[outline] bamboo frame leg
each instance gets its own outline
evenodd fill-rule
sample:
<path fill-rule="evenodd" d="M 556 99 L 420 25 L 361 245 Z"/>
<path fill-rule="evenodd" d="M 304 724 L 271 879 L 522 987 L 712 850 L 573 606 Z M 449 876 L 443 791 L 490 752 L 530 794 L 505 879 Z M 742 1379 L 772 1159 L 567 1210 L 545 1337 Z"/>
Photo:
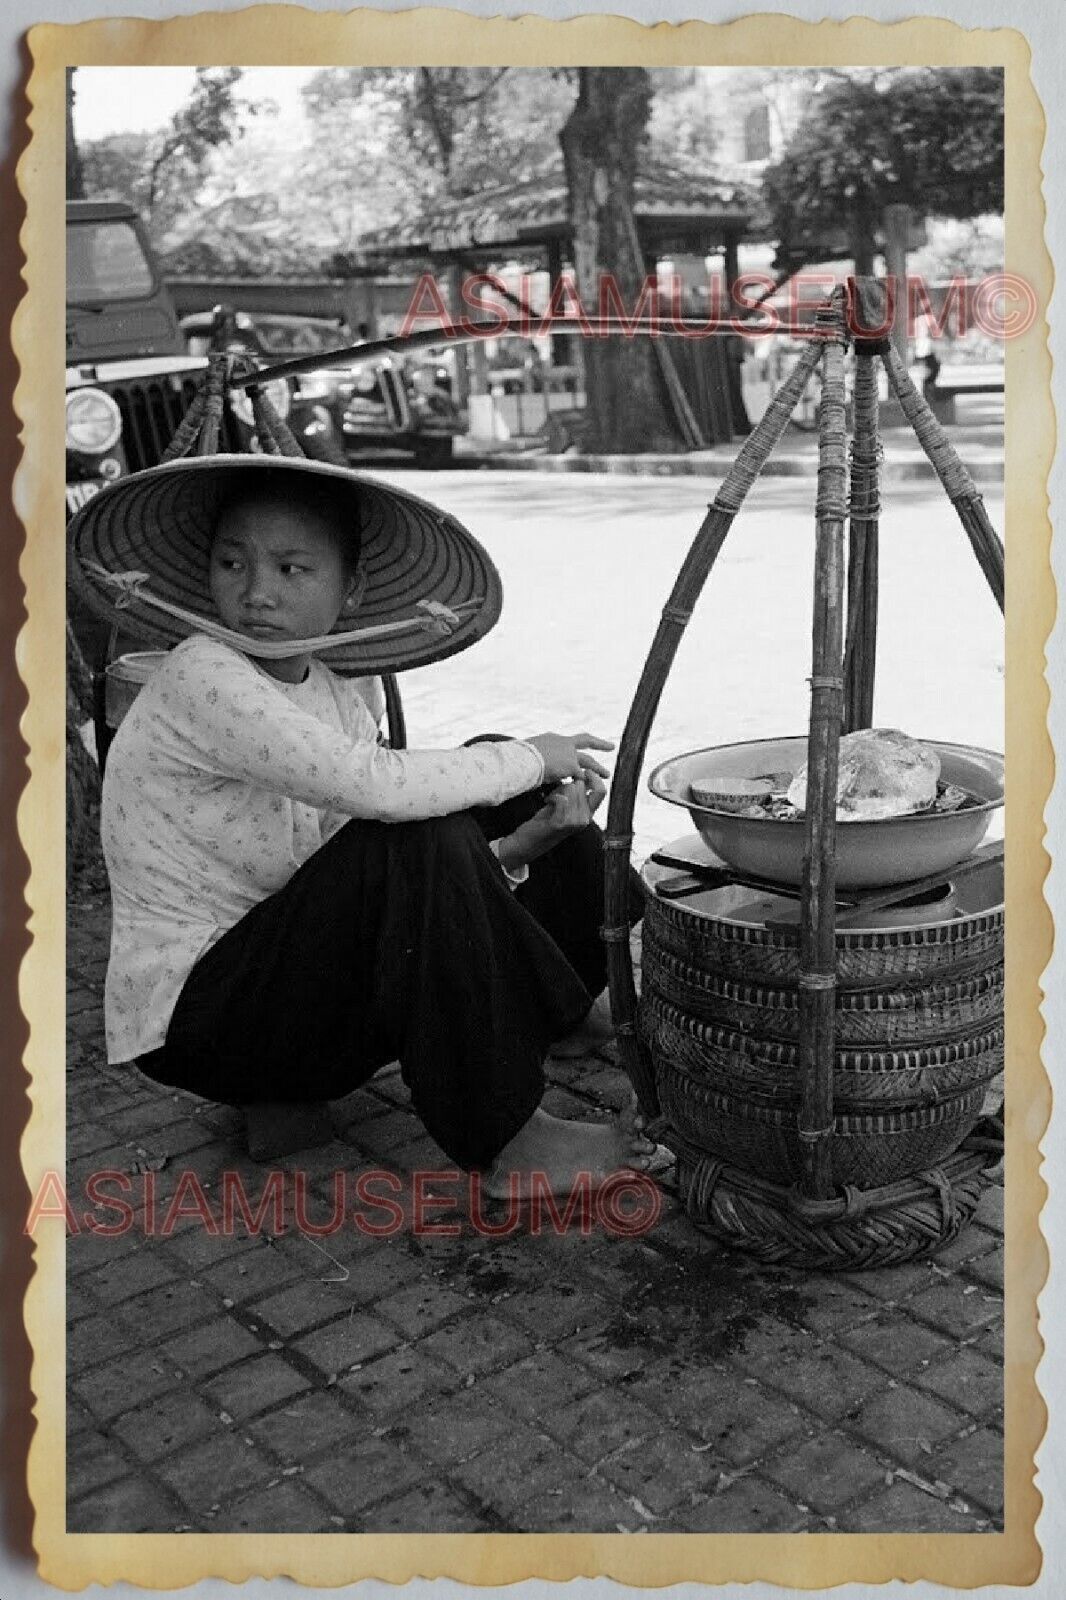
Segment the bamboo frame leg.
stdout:
<path fill-rule="evenodd" d="M 835 937 L 836 801 L 843 690 L 844 535 L 846 455 L 843 344 L 835 341 L 825 349 L 823 397 L 820 416 L 812 676 L 802 896 L 801 900 L 799 993 L 801 1102 L 798 1126 L 805 1196 L 824 1200 L 832 1194 L 833 1078 L 835 1042 L 836 959 Z"/>
<path fill-rule="evenodd" d="M 952 503 L 967 534 L 977 560 L 1001 611 L 1005 602 L 1004 548 L 990 521 L 981 496 L 945 431 L 912 381 L 904 363 L 894 349 L 887 347 L 881 351 L 890 386 Z"/>
<path fill-rule="evenodd" d="M 876 665 L 878 602 L 880 497 L 879 486 L 881 449 L 878 428 L 877 376 L 873 352 L 858 349 L 854 393 L 854 435 L 850 453 L 849 544 L 847 635 L 844 658 L 844 729 L 848 732 L 872 726 Z"/>
<path fill-rule="evenodd" d="M 778 441 L 822 354 L 821 344 L 813 342 L 801 355 L 754 431 L 743 444 L 689 550 L 667 602 L 640 679 L 621 740 L 608 811 L 605 877 L 605 923 L 602 934 L 606 944 L 611 1007 L 623 1063 L 646 1113 L 655 1117 L 659 1110 L 653 1065 L 636 1028 L 637 1002 L 630 948 L 627 871 L 632 847 L 632 823 L 636 789 L 651 727 L 664 685 L 686 625 L 741 504 Z"/>

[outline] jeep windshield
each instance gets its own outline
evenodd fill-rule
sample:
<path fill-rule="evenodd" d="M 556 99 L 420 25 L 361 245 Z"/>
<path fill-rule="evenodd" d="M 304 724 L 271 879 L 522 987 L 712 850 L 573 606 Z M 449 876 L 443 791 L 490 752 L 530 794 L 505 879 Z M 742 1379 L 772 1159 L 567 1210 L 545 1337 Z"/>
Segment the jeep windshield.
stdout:
<path fill-rule="evenodd" d="M 77 309 L 96 309 L 107 302 L 146 298 L 152 295 L 154 287 L 153 272 L 133 225 L 121 218 L 72 223 L 66 230 L 66 303 Z"/>
<path fill-rule="evenodd" d="M 354 342 L 354 337 L 346 326 L 336 323 L 318 323 L 307 321 L 283 322 L 261 317 L 254 317 L 254 325 L 261 351 L 272 356 L 287 358 L 339 349 Z"/>

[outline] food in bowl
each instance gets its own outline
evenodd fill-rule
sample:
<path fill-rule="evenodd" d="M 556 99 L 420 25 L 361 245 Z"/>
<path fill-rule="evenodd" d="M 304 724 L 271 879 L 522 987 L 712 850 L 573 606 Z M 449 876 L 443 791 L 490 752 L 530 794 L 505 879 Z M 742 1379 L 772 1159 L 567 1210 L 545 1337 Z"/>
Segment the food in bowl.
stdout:
<path fill-rule="evenodd" d="M 941 762 L 933 748 L 895 729 L 862 729 L 840 738 L 837 790 L 837 821 L 873 821 L 925 811 L 935 802 Z M 807 768 L 804 764 L 788 789 L 788 800 L 801 812 L 806 810 Z"/>
<path fill-rule="evenodd" d="M 802 881 L 805 834 L 801 815 L 787 800 L 787 789 L 807 758 L 807 737 L 792 736 L 743 742 L 701 749 L 674 756 L 654 769 L 648 779 L 652 793 L 685 810 L 716 861 L 761 881 L 797 885 Z M 977 849 L 1004 797 L 1003 755 L 973 746 L 926 740 L 942 763 L 935 801 L 926 810 L 880 820 L 852 820 L 836 829 L 837 886 L 840 891 L 901 883 L 945 871 Z M 698 803 L 692 795 L 692 785 L 728 782 L 732 789 L 737 778 L 772 779 L 770 802 L 732 813 Z"/>
<path fill-rule="evenodd" d="M 751 814 L 751 807 L 764 808 L 772 802 L 776 779 L 772 776 L 745 779 L 741 777 L 718 780 L 708 779 L 690 784 L 691 798 L 698 804 L 726 812 L 745 814 Z"/>
<path fill-rule="evenodd" d="M 940 782 L 941 761 L 934 748 L 894 729 L 862 729 L 840 738 L 836 814 L 838 822 L 883 820 L 932 810 L 951 811 L 981 802 L 958 786 Z M 740 815 L 786 821 L 802 819 L 807 803 L 807 764 L 795 772 L 750 778 L 703 779 L 690 785 L 690 798 L 698 804 Z"/>

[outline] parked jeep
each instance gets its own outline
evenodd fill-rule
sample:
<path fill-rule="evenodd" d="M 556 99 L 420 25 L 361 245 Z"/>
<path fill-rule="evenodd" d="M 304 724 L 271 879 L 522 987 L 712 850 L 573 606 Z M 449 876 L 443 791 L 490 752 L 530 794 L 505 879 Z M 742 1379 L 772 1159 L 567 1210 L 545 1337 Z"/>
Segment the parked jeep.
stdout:
<path fill-rule="evenodd" d="M 143 223 L 130 205 L 114 201 L 75 201 L 67 203 L 66 254 L 66 469 L 68 515 L 110 480 L 157 463 L 189 404 L 206 361 L 190 355 Z"/>
<path fill-rule="evenodd" d="M 216 348 L 252 354 L 258 366 L 269 366 L 300 356 L 334 349 L 342 345 L 348 331 L 329 319 L 294 315 L 240 311 L 221 304 L 212 310 L 187 314 L 180 322 L 191 353 L 205 355 Z M 342 466 L 346 464 L 336 392 L 337 373 L 313 373 L 277 380 L 267 388 L 276 409 L 282 414 L 307 456 Z M 248 399 L 239 393 L 233 398 L 237 415 L 249 428 L 253 424 Z"/>
<path fill-rule="evenodd" d="M 369 358 L 341 375 L 337 389 L 342 408 L 342 428 L 349 459 L 361 453 L 400 450 L 413 453 L 416 467 L 431 468 L 448 465 L 452 457 L 454 439 L 465 432 L 465 417 L 454 397 L 452 376 L 446 356 L 426 350 L 403 357 L 392 355 Z"/>
<path fill-rule="evenodd" d="M 397 451 L 413 454 L 418 466 L 441 466 L 451 458 L 453 438 L 465 431 L 464 415 L 454 400 L 448 357 L 422 351 L 407 357 L 380 354 L 361 359 L 357 353 L 292 379 L 294 390 L 289 424 L 308 454 L 328 461 Z M 221 347 L 249 350 L 263 366 L 349 347 L 358 341 L 344 318 L 255 310 L 236 310 L 218 307 L 214 313 L 192 313 L 181 320 L 191 348 L 200 351 L 219 346 L 218 317 L 224 311 L 226 326 Z"/>

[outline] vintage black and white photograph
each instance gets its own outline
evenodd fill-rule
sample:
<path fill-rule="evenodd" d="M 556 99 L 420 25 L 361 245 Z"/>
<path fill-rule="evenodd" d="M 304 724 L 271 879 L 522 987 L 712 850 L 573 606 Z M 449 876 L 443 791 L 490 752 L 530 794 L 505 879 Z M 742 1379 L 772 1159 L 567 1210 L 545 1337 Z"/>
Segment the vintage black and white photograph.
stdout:
<path fill-rule="evenodd" d="M 66 1526 L 69 1533 L 997 1534 L 1004 1529 L 1004 354 L 1037 317 L 1034 289 L 1004 268 L 1004 71 L 998 66 L 76 66 L 66 72 L 67 957 Z"/>

